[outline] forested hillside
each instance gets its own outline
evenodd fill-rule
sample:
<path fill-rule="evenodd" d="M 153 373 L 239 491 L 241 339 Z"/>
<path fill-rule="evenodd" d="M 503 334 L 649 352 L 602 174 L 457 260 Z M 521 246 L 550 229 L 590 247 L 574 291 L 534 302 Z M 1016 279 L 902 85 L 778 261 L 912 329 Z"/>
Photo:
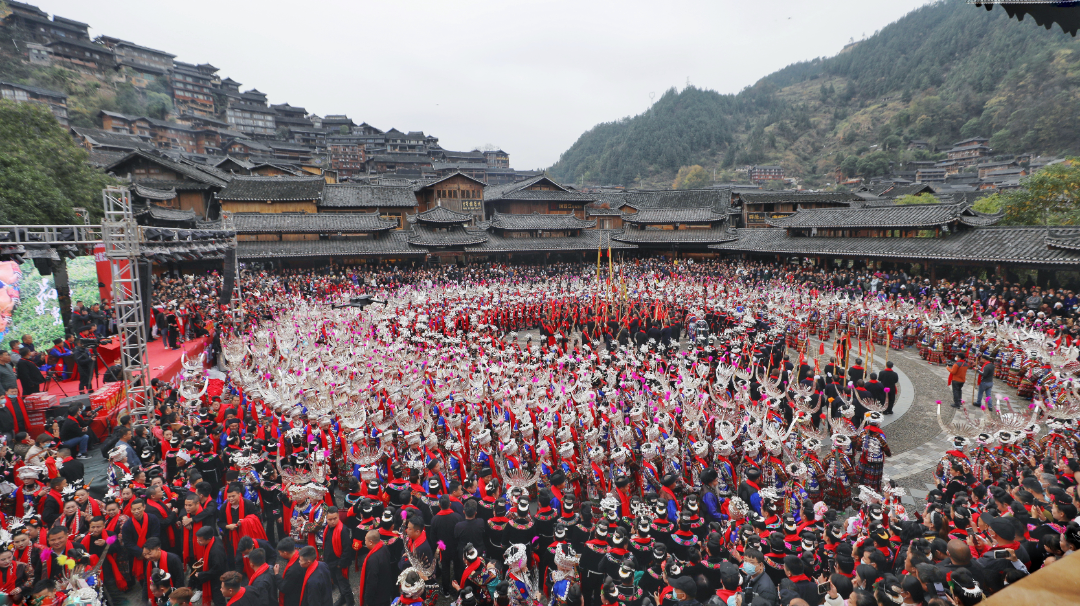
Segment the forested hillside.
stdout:
<path fill-rule="evenodd" d="M 873 176 L 888 171 L 890 164 L 933 157 L 924 151 L 907 152 L 909 140 L 928 140 L 942 150 L 958 139 L 974 136 L 990 137 L 995 153 L 1027 152 L 1056 154 L 1080 151 L 1080 43 L 1056 28 L 1050 32 L 1029 21 L 1010 20 L 1002 10 L 987 11 L 958 0 L 950 0 L 921 7 L 834 57 L 796 63 L 767 76 L 734 96 L 689 87 L 681 91 L 669 90 L 644 114 L 597 126 L 582 135 L 549 170 L 561 180 L 590 184 L 669 185 L 680 167 L 695 164 L 717 171 L 719 181 L 734 178 L 733 167 L 749 164 L 776 163 L 809 187 L 829 184 L 833 170 L 841 166 L 846 176 Z"/>

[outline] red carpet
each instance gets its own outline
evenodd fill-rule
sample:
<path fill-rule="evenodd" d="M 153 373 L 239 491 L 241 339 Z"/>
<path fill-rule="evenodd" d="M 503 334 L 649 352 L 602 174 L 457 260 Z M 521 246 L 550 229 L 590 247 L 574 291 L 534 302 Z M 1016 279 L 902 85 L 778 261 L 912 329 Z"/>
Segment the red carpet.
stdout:
<path fill-rule="evenodd" d="M 180 344 L 181 349 L 171 350 L 165 348 L 163 341 L 159 339 L 147 344 L 148 356 L 148 362 L 151 378 L 157 378 L 167 382 L 181 371 L 181 354 L 185 352 L 189 358 L 197 355 L 202 352 L 208 339 L 203 337 Z M 75 379 L 58 384 L 50 383 L 48 393 L 61 397 L 65 397 L 60 387 L 70 396 L 78 394 L 78 380 Z M 100 382 L 104 369 L 99 362 L 98 377 L 93 387 L 97 388 L 101 386 Z"/>

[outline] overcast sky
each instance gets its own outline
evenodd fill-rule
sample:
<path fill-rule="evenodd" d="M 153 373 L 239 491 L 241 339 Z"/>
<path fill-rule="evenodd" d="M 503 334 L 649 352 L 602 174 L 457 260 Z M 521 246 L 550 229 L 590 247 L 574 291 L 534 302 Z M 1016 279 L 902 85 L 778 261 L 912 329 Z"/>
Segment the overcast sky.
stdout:
<path fill-rule="evenodd" d="M 271 103 L 288 102 L 318 114 L 340 113 L 382 129 L 419 130 L 438 136 L 444 148 L 461 151 L 491 143 L 509 152 L 513 168 L 530 169 L 550 166 L 582 133 L 598 123 L 638 114 L 669 87 L 683 88 L 687 83 L 732 94 L 789 63 L 835 54 L 851 39 L 870 35 L 927 0 L 799 0 L 616 0 L 389 0 L 378 2 L 351 0 L 262 1 L 210 0 L 43 0 L 36 3 L 47 12 L 89 23 L 92 36 L 110 35 L 175 54 L 180 61 L 217 65 L 221 74 L 267 94 Z"/>

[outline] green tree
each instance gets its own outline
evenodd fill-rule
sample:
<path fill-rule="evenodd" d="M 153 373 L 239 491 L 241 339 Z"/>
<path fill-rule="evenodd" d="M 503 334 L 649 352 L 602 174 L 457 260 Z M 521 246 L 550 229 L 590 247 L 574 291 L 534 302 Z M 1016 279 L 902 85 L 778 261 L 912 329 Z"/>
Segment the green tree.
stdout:
<path fill-rule="evenodd" d="M 923 193 L 923 194 L 910 195 L 901 196 L 895 200 L 895 205 L 931 204 L 937 204 L 942 201 L 932 194 Z"/>
<path fill-rule="evenodd" d="M 884 152 L 879 150 L 859 159 L 857 165 L 857 173 L 862 176 L 869 177 L 877 176 L 885 174 L 889 171 L 889 156 Z"/>
<path fill-rule="evenodd" d="M 795 63 L 771 74 L 733 96 L 690 87 L 680 91 L 671 89 L 641 114 L 601 124 L 582 135 L 551 168 L 554 177 L 575 183 L 586 171 L 595 176 L 594 184 L 633 183 L 637 174 L 649 179 L 662 172 L 669 181 L 680 167 L 723 158 L 724 167 L 772 161 L 767 133 L 776 132 L 776 149 L 785 151 L 784 162 L 805 176 L 826 167 L 825 152 L 870 143 L 881 143 L 890 151 L 897 149 L 885 138 L 926 139 L 944 150 L 967 135 L 993 137 L 990 145 L 998 153 L 1031 152 L 1056 155 L 1080 155 L 1080 42 L 1058 28 L 1050 31 L 1013 20 L 997 9 L 974 16 L 963 2 L 929 2 L 837 56 Z M 864 111 L 865 104 L 886 96 L 899 98 L 906 107 L 882 112 L 880 106 Z"/>
<path fill-rule="evenodd" d="M 980 198 L 973 203 L 973 209 L 978 212 L 994 214 L 1000 211 L 1004 202 L 1002 195 L 999 193 L 996 193 Z"/>
<path fill-rule="evenodd" d="M 150 117 L 158 119 L 163 119 L 171 112 L 173 107 L 171 98 L 166 94 L 154 92 L 146 92 L 146 114 Z"/>
<path fill-rule="evenodd" d="M 673 184 L 673 189 L 695 189 L 707 187 L 711 184 L 711 176 L 701 165 L 695 165 L 691 166 L 684 166 L 680 168 Z"/>
<path fill-rule="evenodd" d="M 85 207 L 98 218 L 102 213 L 100 191 L 115 180 L 87 164 L 89 153 L 77 145 L 48 109 L 35 104 L 0 100 L 0 222 L 7 224 L 60 224 L 74 222 L 73 206 Z"/>
<path fill-rule="evenodd" d="M 1013 225 L 1076 225 L 1080 223 L 1080 158 L 1068 158 L 1065 162 L 1049 165 L 1021 181 L 1022 185 L 1019 189 L 1000 192 L 992 203 L 1000 203 L 1000 208 L 1004 210 L 1003 223 Z"/>
<path fill-rule="evenodd" d="M 847 177 L 852 177 L 857 174 L 858 163 L 859 159 L 855 156 L 848 156 L 841 162 L 840 167 L 841 172 Z"/>

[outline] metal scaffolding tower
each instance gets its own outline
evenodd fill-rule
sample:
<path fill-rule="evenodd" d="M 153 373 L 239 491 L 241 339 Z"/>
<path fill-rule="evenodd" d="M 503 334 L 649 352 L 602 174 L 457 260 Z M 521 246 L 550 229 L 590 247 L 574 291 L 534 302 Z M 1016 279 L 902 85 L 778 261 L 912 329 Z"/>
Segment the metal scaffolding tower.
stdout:
<path fill-rule="evenodd" d="M 104 217 L 102 223 L 102 238 L 105 248 L 105 254 L 111 266 L 113 295 L 118 330 L 121 338 L 121 364 L 126 382 L 129 412 L 135 424 L 149 424 L 153 419 L 153 402 L 148 363 L 146 324 L 144 316 L 142 293 L 139 276 L 141 233 L 133 215 L 129 190 L 125 188 L 109 187 L 103 191 L 104 205 Z"/>

